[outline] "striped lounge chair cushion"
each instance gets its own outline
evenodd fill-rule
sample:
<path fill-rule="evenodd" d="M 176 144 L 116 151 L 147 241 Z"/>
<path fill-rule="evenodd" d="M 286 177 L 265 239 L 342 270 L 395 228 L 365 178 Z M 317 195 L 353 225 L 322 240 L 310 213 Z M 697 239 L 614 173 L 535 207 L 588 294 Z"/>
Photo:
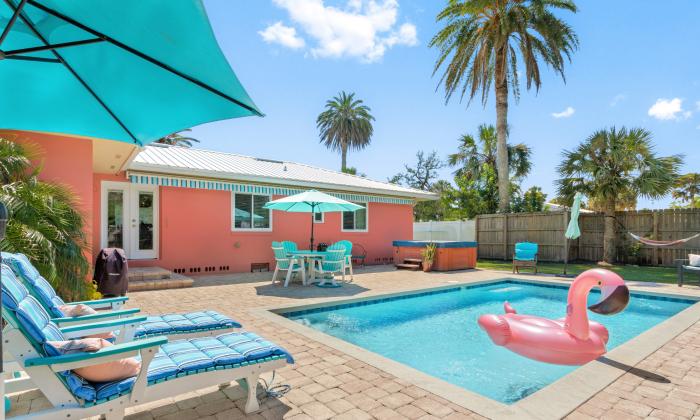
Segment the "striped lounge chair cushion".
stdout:
<path fill-rule="evenodd" d="M 146 321 L 139 326 L 135 333 L 135 337 L 143 337 L 157 335 L 184 333 L 207 330 L 225 329 L 232 328 L 240 328 L 241 324 L 228 317 L 214 311 L 203 311 L 181 314 L 170 314 L 155 316 L 149 316 Z"/>
<path fill-rule="evenodd" d="M 153 362 L 149 365 L 148 376 L 149 385 L 177 377 L 204 371 L 239 367 L 242 364 L 248 364 L 265 361 L 272 357 L 285 357 L 289 363 L 293 363 L 293 357 L 285 350 L 253 333 L 247 332 L 225 333 L 216 337 L 207 337 L 173 341 L 161 346 L 160 350 L 154 358 Z M 135 376 L 124 380 L 106 383 L 92 384 L 84 382 L 83 387 L 75 390 L 81 393 L 78 397 L 88 401 L 98 401 L 111 398 L 129 392 L 135 381 Z"/>
<path fill-rule="evenodd" d="M 66 303 L 56 293 L 54 289 L 51 285 L 39 272 L 31 263 L 27 257 L 23 254 L 2 253 L 2 258 L 4 263 L 9 264 L 13 271 L 25 281 L 35 297 L 40 301 L 49 312 L 52 317 L 63 317 L 67 316 L 58 308 Z"/>

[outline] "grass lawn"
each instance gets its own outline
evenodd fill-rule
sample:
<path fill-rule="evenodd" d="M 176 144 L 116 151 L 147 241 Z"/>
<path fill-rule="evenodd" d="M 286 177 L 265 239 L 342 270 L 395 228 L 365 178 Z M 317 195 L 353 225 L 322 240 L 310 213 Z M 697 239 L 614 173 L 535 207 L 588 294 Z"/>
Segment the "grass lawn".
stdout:
<path fill-rule="evenodd" d="M 672 267 L 632 266 L 628 265 L 616 265 L 607 269 L 615 272 L 628 281 L 643 281 L 663 283 L 677 283 L 677 278 L 676 269 Z M 499 260 L 478 260 L 476 268 L 483 269 L 505 271 L 512 272 L 512 262 Z M 564 264 L 558 263 L 538 262 L 538 272 L 549 274 L 559 274 L 563 273 Z M 568 265 L 567 273 L 576 275 L 586 270 L 599 267 L 597 265 L 589 263 L 586 264 L 576 263 Z M 530 273 L 532 270 L 526 268 L 521 270 L 521 273 Z M 686 280 L 696 280 L 691 278 Z"/>

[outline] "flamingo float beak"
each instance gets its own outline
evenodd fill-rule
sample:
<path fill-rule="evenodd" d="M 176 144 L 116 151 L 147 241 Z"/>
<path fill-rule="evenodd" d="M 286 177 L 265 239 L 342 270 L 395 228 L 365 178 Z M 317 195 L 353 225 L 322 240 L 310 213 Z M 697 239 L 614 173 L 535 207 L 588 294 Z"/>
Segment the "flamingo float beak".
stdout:
<path fill-rule="evenodd" d="M 588 309 L 596 313 L 604 315 L 611 315 L 616 314 L 624 310 L 628 305 L 630 297 L 630 292 L 628 288 L 624 283 L 620 284 L 616 282 L 616 284 L 603 284 L 601 288 L 602 290 L 602 296 L 600 301 L 588 307 Z"/>

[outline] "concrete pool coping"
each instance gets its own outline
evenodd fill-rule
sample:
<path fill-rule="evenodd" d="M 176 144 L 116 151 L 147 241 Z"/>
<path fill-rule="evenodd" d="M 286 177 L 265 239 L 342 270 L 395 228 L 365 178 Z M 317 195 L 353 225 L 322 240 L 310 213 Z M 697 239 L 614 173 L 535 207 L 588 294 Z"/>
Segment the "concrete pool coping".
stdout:
<path fill-rule="evenodd" d="M 284 317 L 280 313 L 292 312 L 350 303 L 449 289 L 470 285 L 482 285 L 512 280 L 549 285 L 555 284 L 568 286 L 570 281 L 519 276 L 509 276 L 504 273 L 499 273 L 503 277 L 491 279 L 451 281 L 441 286 L 421 287 L 394 292 L 352 298 L 344 297 L 330 298 L 308 304 L 291 303 L 286 305 L 252 309 L 250 313 L 283 326 L 308 338 L 329 346 L 476 413 L 489 418 L 506 419 L 525 418 L 540 419 L 561 418 L 567 415 L 630 370 L 637 364 L 688 328 L 700 320 L 700 305 L 695 304 L 631 339 L 599 359 L 582 366 L 531 395 L 511 405 L 504 404 L 420 371 L 416 369 L 340 339 L 303 325 Z M 634 284 L 629 284 L 631 291 L 647 295 L 677 298 L 700 301 L 700 296 L 679 292 L 649 290 Z"/>

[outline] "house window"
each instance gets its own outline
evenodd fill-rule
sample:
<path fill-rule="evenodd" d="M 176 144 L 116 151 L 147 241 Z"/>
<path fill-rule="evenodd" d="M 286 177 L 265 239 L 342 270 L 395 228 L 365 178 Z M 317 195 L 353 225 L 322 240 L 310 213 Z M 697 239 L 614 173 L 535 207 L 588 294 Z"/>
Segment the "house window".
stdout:
<path fill-rule="evenodd" d="M 367 203 L 354 203 L 364 207 L 365 208 L 352 212 L 342 212 L 342 231 L 368 231 L 367 212 Z"/>
<path fill-rule="evenodd" d="M 314 213 L 314 223 L 324 223 L 324 213 Z"/>
<path fill-rule="evenodd" d="M 233 196 L 233 226 L 234 230 L 254 230 L 267 231 L 271 230 L 271 210 L 263 208 L 264 204 L 271 200 L 271 197 L 267 195 L 260 195 L 235 193 Z"/>

